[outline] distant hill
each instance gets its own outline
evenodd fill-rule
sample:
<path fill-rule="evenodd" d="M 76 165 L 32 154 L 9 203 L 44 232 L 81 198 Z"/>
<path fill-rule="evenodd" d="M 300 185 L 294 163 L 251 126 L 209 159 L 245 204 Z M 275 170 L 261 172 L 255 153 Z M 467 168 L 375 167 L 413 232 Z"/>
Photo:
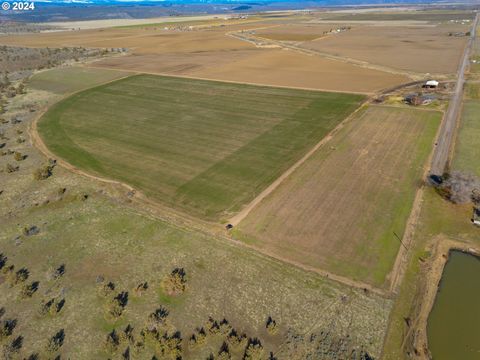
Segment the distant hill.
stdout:
<path fill-rule="evenodd" d="M 201 14 L 205 14 L 271 11 L 276 10 L 292 10 L 333 7 L 351 5 L 383 5 L 397 3 L 419 4 L 426 3 L 425 0 L 311 0 L 305 1 L 291 0 L 272 0 L 261 2 L 244 2 L 236 0 L 175 0 L 171 1 L 153 0 L 68 0 L 35 0 L 36 7 L 34 11 L 14 12 L 10 10 L 0 12 L 0 21 L 51 22 L 109 19 L 133 19 Z M 442 4 L 442 0 L 428 1 L 429 4 L 436 3 Z"/>

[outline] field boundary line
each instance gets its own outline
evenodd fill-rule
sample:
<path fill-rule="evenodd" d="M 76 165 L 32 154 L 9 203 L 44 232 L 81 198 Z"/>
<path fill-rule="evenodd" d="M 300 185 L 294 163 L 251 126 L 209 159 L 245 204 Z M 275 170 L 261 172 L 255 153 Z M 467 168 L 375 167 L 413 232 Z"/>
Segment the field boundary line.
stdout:
<path fill-rule="evenodd" d="M 235 226 L 245 219 L 251 211 L 269 195 L 298 168 L 306 161 L 319 149 L 329 142 L 334 136 L 338 132 L 355 117 L 357 113 L 364 109 L 368 106 L 368 99 L 367 99 L 361 103 L 359 107 L 352 112 L 324 137 L 312 148 L 299 160 L 283 173 L 272 183 L 239 212 L 229 220 L 229 223 Z"/>
<path fill-rule="evenodd" d="M 131 70 L 116 68 L 109 66 L 96 66 L 92 63 L 104 60 L 100 59 L 86 65 L 86 67 L 100 69 L 116 70 L 117 71 L 129 72 L 133 74 L 141 74 L 159 76 L 179 78 L 208 81 L 219 82 L 224 83 L 255 86 L 262 87 L 276 88 L 311 91 L 318 92 L 340 93 L 343 94 L 353 94 L 371 96 L 376 94 L 376 91 L 370 92 L 347 91 L 341 90 L 336 90 L 320 88 L 299 87 L 282 85 L 274 85 L 270 84 L 258 83 L 239 81 L 218 79 L 201 77 L 194 76 L 188 75 L 174 74 L 158 72 L 152 72 L 135 70 Z"/>

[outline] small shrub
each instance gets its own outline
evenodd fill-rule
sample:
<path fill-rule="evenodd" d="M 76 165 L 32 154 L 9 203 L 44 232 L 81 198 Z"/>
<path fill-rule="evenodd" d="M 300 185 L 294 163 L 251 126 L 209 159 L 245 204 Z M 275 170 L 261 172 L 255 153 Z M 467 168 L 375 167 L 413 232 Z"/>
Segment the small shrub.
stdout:
<path fill-rule="evenodd" d="M 195 334 L 192 334 L 189 339 L 188 342 L 189 347 L 194 348 L 197 344 L 197 339 Z"/>
<path fill-rule="evenodd" d="M 20 83 L 15 90 L 17 95 L 24 94 L 26 93 L 25 86 L 23 83 Z"/>
<path fill-rule="evenodd" d="M 31 236 L 36 235 L 40 233 L 40 229 L 37 226 L 33 225 L 28 227 L 28 226 L 23 228 L 23 234 L 26 236 Z"/>
<path fill-rule="evenodd" d="M 148 288 L 148 282 L 143 282 L 138 285 L 137 286 L 134 290 L 134 294 L 138 296 L 140 296 L 144 294 Z"/>
<path fill-rule="evenodd" d="M 112 294 L 115 289 L 115 284 L 112 282 L 102 283 L 99 289 L 99 291 L 100 295 L 106 297 Z"/>
<path fill-rule="evenodd" d="M 37 281 L 31 282 L 33 283 L 23 285 L 21 292 L 21 297 L 24 298 L 28 298 L 32 297 L 34 293 L 38 290 L 39 284 L 39 282 Z"/>
<path fill-rule="evenodd" d="M 59 267 L 54 270 L 53 275 L 53 279 L 58 279 L 64 275 L 65 273 L 66 267 L 65 269 L 65 264 L 61 264 Z"/>
<path fill-rule="evenodd" d="M 107 310 L 108 314 L 114 318 L 117 318 L 121 316 L 128 302 L 128 292 L 121 292 L 118 294 L 112 299 L 107 303 Z"/>
<path fill-rule="evenodd" d="M 223 342 L 223 343 L 219 351 L 217 358 L 217 360 L 227 360 L 231 359 L 231 355 L 229 349 L 229 348 L 226 342 Z"/>
<path fill-rule="evenodd" d="M 235 329 L 232 329 L 226 338 L 227 342 L 230 346 L 234 348 L 238 348 L 246 345 L 246 335 L 244 334 L 239 336 Z"/>
<path fill-rule="evenodd" d="M 17 172 L 19 170 L 19 166 L 17 165 L 13 165 L 9 163 L 7 163 L 6 168 L 6 172 L 9 173 Z"/>
<path fill-rule="evenodd" d="M 219 327 L 220 333 L 223 335 L 227 335 L 232 329 L 232 327 L 226 319 L 225 318 L 220 322 Z"/>
<path fill-rule="evenodd" d="M 186 278 L 186 271 L 182 268 L 175 268 L 171 273 L 162 280 L 162 286 L 166 294 L 173 296 L 179 295 L 185 292 L 187 279 Z"/>
<path fill-rule="evenodd" d="M 206 341 L 207 334 L 204 328 L 202 327 L 199 329 L 197 329 L 196 340 L 197 344 L 199 345 L 203 345 Z"/>
<path fill-rule="evenodd" d="M 46 165 L 39 168 L 34 171 L 34 179 L 37 180 L 44 180 L 52 176 L 53 172 L 53 167 L 55 166 L 50 165 Z"/>
<path fill-rule="evenodd" d="M 278 359 L 274 356 L 273 352 L 270 352 L 269 357 L 268 355 L 268 360 L 276 360 Z"/>
<path fill-rule="evenodd" d="M 26 157 L 26 155 L 20 154 L 22 153 L 16 151 L 15 153 L 14 151 L 14 159 L 17 161 L 23 161 Z"/>
<path fill-rule="evenodd" d="M 14 273 L 13 271 L 8 275 L 10 286 L 14 286 L 21 283 L 25 282 L 28 278 L 29 277 L 29 273 L 28 269 L 24 268 L 22 268 Z"/>
<path fill-rule="evenodd" d="M 122 354 L 122 359 L 125 360 L 130 360 L 130 347 L 127 347 L 125 351 Z"/>
<path fill-rule="evenodd" d="M 58 301 L 55 302 L 55 306 L 54 308 L 55 314 L 58 314 L 63 308 L 65 304 L 65 299 L 63 298 Z"/>
<path fill-rule="evenodd" d="M 145 344 L 143 342 L 139 341 L 137 341 L 133 346 L 133 353 L 138 355 L 139 354 L 145 349 Z"/>
<path fill-rule="evenodd" d="M 45 315 L 49 314 L 53 316 L 61 312 L 65 304 L 65 300 L 64 298 L 60 299 L 53 298 L 48 301 L 47 302 L 43 301 L 40 309 L 40 315 Z"/>
<path fill-rule="evenodd" d="M 11 355 L 19 353 L 23 345 L 23 336 L 18 336 L 18 337 L 14 339 L 11 343 L 4 348 L 4 354 L 6 359 L 9 359 Z"/>
<path fill-rule="evenodd" d="M 263 355 L 264 351 L 263 347 L 261 343 L 258 339 L 254 338 L 255 339 L 249 339 L 244 355 L 243 359 L 246 360 L 259 360 L 263 359 Z"/>
<path fill-rule="evenodd" d="M 278 326 L 275 320 L 274 320 L 269 316 L 266 323 L 266 328 L 269 334 L 274 335 L 278 332 Z"/>
<path fill-rule="evenodd" d="M 134 342 L 134 338 L 133 331 L 134 329 L 129 323 L 125 328 L 119 335 L 120 342 L 127 342 L 133 344 Z"/>
<path fill-rule="evenodd" d="M 63 329 L 61 329 L 49 339 L 46 349 L 50 352 L 57 352 L 62 346 L 64 342 L 65 337 L 65 333 Z"/>
<path fill-rule="evenodd" d="M 157 340 L 155 344 L 156 351 L 160 356 L 164 358 L 177 359 L 181 357 L 182 349 L 181 347 L 182 339 L 179 332 L 177 332 L 170 336 L 166 333 L 162 336 L 157 337 Z"/>
<path fill-rule="evenodd" d="M 55 298 L 53 298 L 48 301 L 42 301 L 42 304 L 40 310 L 40 314 L 43 315 L 50 313 L 51 308 L 54 307 Z"/>
<path fill-rule="evenodd" d="M 150 329 L 159 327 L 163 327 L 166 326 L 167 319 L 169 314 L 168 310 L 165 307 L 161 306 L 154 311 L 154 312 L 149 315 L 148 319 L 149 323 L 148 325 Z"/>
<path fill-rule="evenodd" d="M 7 262 L 8 258 L 2 253 L 0 253 L 0 270 L 4 270 L 3 269 L 5 266 Z"/>
<path fill-rule="evenodd" d="M 108 352 L 115 352 L 120 344 L 120 339 L 114 328 L 108 335 L 105 341 L 105 347 Z"/>
<path fill-rule="evenodd" d="M 207 322 L 206 327 L 206 328 L 209 333 L 215 335 L 220 333 L 220 327 L 217 321 L 215 320 L 211 317 L 210 316 Z"/>
<path fill-rule="evenodd" d="M 8 276 L 12 276 L 10 275 L 14 272 L 15 266 L 12 264 L 13 265 L 5 266 L 2 268 L 2 273 L 7 275 Z"/>
<path fill-rule="evenodd" d="M 12 335 L 13 331 L 15 328 L 17 324 L 17 320 L 15 319 L 8 319 L 0 322 L 0 340 L 3 340 Z"/>

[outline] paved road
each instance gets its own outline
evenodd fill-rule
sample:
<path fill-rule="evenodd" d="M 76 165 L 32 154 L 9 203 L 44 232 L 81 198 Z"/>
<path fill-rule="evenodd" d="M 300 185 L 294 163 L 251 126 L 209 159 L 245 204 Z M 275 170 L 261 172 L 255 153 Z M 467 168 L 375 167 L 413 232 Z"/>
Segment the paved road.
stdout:
<path fill-rule="evenodd" d="M 458 75 L 455 89 L 448 107 L 443 119 L 438 140 L 433 155 L 430 171 L 430 175 L 443 175 L 448 166 L 450 152 L 452 148 L 457 123 L 462 105 L 463 93 L 463 89 L 465 81 L 465 72 L 469 63 L 470 52 L 473 46 L 477 26 L 479 19 L 479 14 L 477 13 L 472 29 L 471 34 L 458 69 Z"/>

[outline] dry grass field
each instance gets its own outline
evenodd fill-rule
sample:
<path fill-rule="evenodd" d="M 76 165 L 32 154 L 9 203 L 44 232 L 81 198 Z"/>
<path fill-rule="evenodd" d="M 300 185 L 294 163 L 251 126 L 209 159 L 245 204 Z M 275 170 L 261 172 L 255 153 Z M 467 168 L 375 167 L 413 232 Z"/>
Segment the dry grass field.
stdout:
<path fill-rule="evenodd" d="M 138 75 L 76 94 L 53 106 L 39 122 L 39 133 L 52 151 L 75 166 L 101 176 L 125 182 L 159 201 L 202 217 L 216 220 L 228 218 L 229 214 L 238 210 L 240 206 L 252 199 L 355 109 L 364 98 L 360 95 L 328 93 L 234 84 L 148 75 Z"/>
<path fill-rule="evenodd" d="M 97 61 L 93 66 L 115 69 L 161 74 L 183 75 L 218 80 L 228 80 L 260 84 L 337 91 L 370 93 L 408 81 L 408 77 L 365 68 L 342 62 L 286 50 L 259 48 L 252 44 L 226 35 L 227 32 L 269 26 L 268 22 L 259 22 L 254 24 L 235 25 L 192 31 L 177 31 L 154 27 L 140 28 L 116 28 L 36 34 L 35 36 L 5 36 L 0 39 L 0 44 L 12 44 L 37 47 L 46 46 L 52 47 L 73 46 L 112 48 L 128 48 L 130 55 Z"/>
<path fill-rule="evenodd" d="M 411 25 L 401 26 L 382 26 L 376 25 L 355 25 L 351 30 L 317 40 L 302 43 L 302 47 L 328 53 L 333 55 L 346 57 L 403 70 L 424 73 L 439 74 L 452 73 L 456 71 L 462 52 L 467 40 L 466 36 L 461 37 L 447 36 L 451 32 L 465 32 L 469 30 L 469 25 L 451 24 L 433 24 L 418 26 Z"/>
<path fill-rule="evenodd" d="M 416 109 L 370 106 L 338 133 L 327 148 L 320 149 L 259 205 L 239 225 L 236 235 L 244 241 L 254 244 L 268 252 L 354 279 L 365 281 L 380 286 L 385 284 L 387 274 L 391 271 L 400 244 L 394 233 L 401 237 L 410 211 L 417 186 L 423 172 L 423 165 L 431 148 L 432 142 L 441 117 L 441 113 Z"/>
<path fill-rule="evenodd" d="M 20 353 L 22 359 L 36 352 L 48 359 L 52 355 L 45 351 L 48 338 L 60 329 L 65 330 L 65 341 L 59 353 L 66 358 L 91 360 L 111 358 L 119 360 L 127 345 L 122 345 L 113 356 L 106 351 L 105 340 L 111 329 L 121 331 L 129 324 L 133 325 L 135 339 L 140 340 L 140 331 L 148 322 L 148 315 L 161 306 L 167 308 L 169 327 L 181 332 L 184 359 L 205 359 L 211 352 L 217 354 L 224 337 L 209 335 L 204 346 L 189 347 L 188 339 L 197 327 L 205 326 L 210 316 L 220 322 L 225 317 L 237 331 L 261 339 L 265 352 L 274 351 L 279 359 L 304 359 L 302 354 L 309 353 L 308 343 L 302 343 L 301 334 L 314 334 L 321 340 L 320 332 L 327 332 L 324 347 L 350 334 L 351 340 L 345 340 L 348 347 L 363 347 L 374 356 L 379 356 L 391 302 L 373 294 L 366 295 L 362 292 L 259 256 L 255 252 L 232 246 L 226 242 L 147 217 L 111 201 L 108 197 L 97 194 L 97 189 L 67 173 L 58 171 L 54 180 L 36 187 L 41 199 L 55 193 L 62 185 L 68 189 L 61 199 L 32 209 L 11 219 L 2 218 L 1 251 L 17 269 L 26 268 L 29 272 L 29 281 L 39 281 L 39 289 L 31 298 L 20 298 L 21 285 L 11 287 L 3 275 L 0 284 L 0 301 L 6 312 L 2 319 L 17 319 L 17 325 L 11 340 L 22 335 L 23 343 Z M 126 290 L 129 294 L 128 305 L 120 318 L 111 320 L 108 315 L 107 299 L 99 294 L 101 277 L 116 284 L 115 294 Z M 182 296 L 169 296 L 162 291 L 161 279 L 175 267 L 183 267 L 187 274 L 187 290 Z M 42 303 L 53 298 L 65 299 L 65 305 L 59 314 L 41 314 Z M 156 348 L 148 344 L 146 349 L 138 352 L 131 347 L 135 359 L 151 360 Z M 279 333 L 274 337 L 265 331 L 265 322 L 270 315 L 280 324 Z M 37 225 L 41 232 L 34 236 L 23 236 L 22 227 Z M 51 273 L 65 263 L 65 275 L 55 280 Z M 134 289 L 145 280 L 149 287 L 142 295 L 137 294 Z M 242 350 L 231 347 L 233 359 L 242 359 Z M 23 190 L 9 181 L 5 181 L 10 192 Z M 82 192 L 91 195 L 87 201 L 80 200 Z M 296 340 L 288 337 L 288 331 L 300 337 Z M 341 300 L 346 295 L 347 302 Z"/>

